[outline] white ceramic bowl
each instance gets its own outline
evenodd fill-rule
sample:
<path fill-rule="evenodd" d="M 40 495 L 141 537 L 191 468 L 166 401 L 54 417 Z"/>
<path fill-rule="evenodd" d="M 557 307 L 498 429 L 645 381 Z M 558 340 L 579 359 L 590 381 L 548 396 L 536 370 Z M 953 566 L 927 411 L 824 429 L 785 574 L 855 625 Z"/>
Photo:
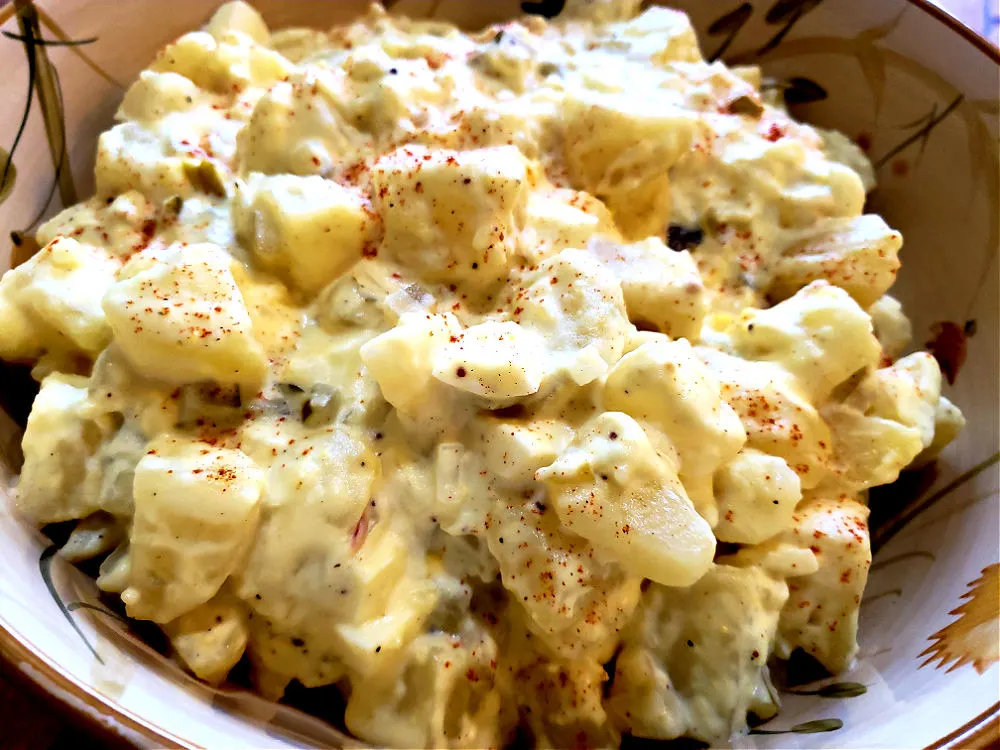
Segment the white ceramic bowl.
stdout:
<path fill-rule="evenodd" d="M 998 482 L 998 357 L 998 205 L 998 51 L 922 0 L 680 0 L 674 3 L 691 14 L 707 55 L 761 63 L 769 76 L 794 83 L 803 119 L 841 129 L 869 148 L 881 180 L 870 206 L 905 234 L 904 268 L 895 289 L 912 318 L 918 346 L 938 335 L 938 349 L 955 363 L 966 321 L 976 321 L 964 364 L 947 394 L 968 415 L 969 427 L 936 464 L 872 495 L 874 542 L 878 549 L 862 611 L 861 658 L 852 673 L 837 678 L 867 685 L 865 694 L 847 699 L 786 694 L 783 713 L 765 728 L 778 731 L 815 719 L 840 719 L 843 728 L 823 734 L 752 735 L 739 742 L 748 747 L 934 747 L 981 744 L 997 738 L 1000 593 Z M 225 747 L 278 747 L 357 744 L 319 720 L 236 690 L 210 690 L 130 634 L 126 625 L 85 605 L 99 606 L 91 579 L 46 552 L 47 540 L 12 516 L 9 503 L 0 497 L 0 653 L 32 679 L 104 728 L 139 745 Z M 42 0 L 36 4 L 44 37 L 95 40 L 79 46 L 51 46 L 35 50 L 40 82 L 14 160 L 17 176 L 0 189 L 0 226 L 4 231 L 0 269 L 25 259 L 33 244 L 10 245 L 8 231 L 29 229 L 38 213 L 49 215 L 74 194 L 85 197 L 91 189 L 96 135 L 110 124 L 123 90 L 162 45 L 208 19 L 212 0 L 113 2 L 106 0 Z M 559 1 L 520 3 L 510 0 L 398 0 L 393 10 L 415 16 L 438 15 L 473 27 L 515 15 L 523 6 L 554 11 Z M 10 149 L 22 117 L 29 72 L 25 45 L 7 37 L 0 40 L 0 146 Z M 0 372 L 0 496 L 19 467 L 19 416 L 28 406 L 23 383 L 10 368 Z M 258 6 L 271 26 L 331 24 L 353 16 L 365 3 L 349 0 L 262 0 Z M 18 32 L 14 3 L 0 9 L 4 30 Z M 61 95 L 44 81 L 47 63 L 57 69 Z M 55 117 L 44 120 L 40 100 Z"/>

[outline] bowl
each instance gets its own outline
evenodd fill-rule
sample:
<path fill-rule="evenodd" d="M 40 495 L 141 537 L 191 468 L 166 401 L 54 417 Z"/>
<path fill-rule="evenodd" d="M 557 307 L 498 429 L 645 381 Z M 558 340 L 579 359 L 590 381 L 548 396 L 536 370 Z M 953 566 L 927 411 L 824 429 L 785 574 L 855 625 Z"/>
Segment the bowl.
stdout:
<path fill-rule="evenodd" d="M 983 744 L 998 737 L 1000 579 L 998 478 L 1000 397 L 998 128 L 998 51 L 924 0 L 755 0 L 741 3 L 680 0 L 671 4 L 690 13 L 707 57 L 758 64 L 781 86 L 800 119 L 841 129 L 870 152 L 880 179 L 869 205 L 906 236 L 902 271 L 895 289 L 913 320 L 915 346 L 928 345 L 943 363 L 951 383 L 946 393 L 968 416 L 968 428 L 933 465 L 871 494 L 874 560 L 861 613 L 861 653 L 854 669 L 819 688 L 783 695 L 783 712 L 757 733 L 738 740 L 741 747 L 947 747 Z M 13 516 L 8 497 L 0 497 L 0 542 L 4 563 L 0 584 L 0 654 L 49 693 L 106 732 L 140 746 L 229 747 L 358 746 L 356 742 L 317 717 L 236 689 L 212 689 L 189 676 L 157 651 L 149 638 L 102 607 L 92 580 L 54 555 L 48 539 Z M 17 145 L 14 167 L 0 186 L 1 270 L 23 261 L 35 249 L 30 231 L 38 221 L 90 192 L 97 135 L 109 126 L 124 89 L 163 44 L 206 21 L 216 4 L 208 0 L 180 0 L 133 3 L 39 0 L 33 8 L 20 1 L 0 8 L 6 38 L 0 38 L 0 92 L 8 107 L 0 117 L 1 148 Z M 6 496 L 20 465 L 20 426 L 30 406 L 31 386 L 21 371 L 7 367 L 0 372 L 0 496 Z M 397 0 L 392 12 L 445 18 L 473 28 L 519 13 L 556 13 L 563 2 Z M 334 24 L 360 12 L 365 2 L 260 0 L 257 5 L 270 26 Z M 25 41 L 28 31 L 49 40 L 74 43 L 39 46 Z M 318 708 L 333 702 L 328 694 L 307 698 Z M 19 28 L 15 8 L 27 7 Z"/>

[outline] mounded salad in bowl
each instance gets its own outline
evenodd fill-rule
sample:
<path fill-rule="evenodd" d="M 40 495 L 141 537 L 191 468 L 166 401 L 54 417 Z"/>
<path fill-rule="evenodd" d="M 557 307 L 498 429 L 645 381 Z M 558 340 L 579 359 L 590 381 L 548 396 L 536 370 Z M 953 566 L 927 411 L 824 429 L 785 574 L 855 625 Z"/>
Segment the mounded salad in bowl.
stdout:
<path fill-rule="evenodd" d="M 907 317 L 890 293 L 903 237 L 863 206 L 875 174 L 865 154 L 845 136 L 794 121 L 758 69 L 705 61 L 685 14 L 632 1 L 570 2 L 556 19 L 527 16 L 471 34 L 442 21 L 395 18 L 377 5 L 349 26 L 271 31 L 248 4 L 224 4 L 206 26 L 165 47 L 126 92 L 114 126 L 97 143 L 96 195 L 49 220 L 36 234 L 42 250 L 0 280 L 0 357 L 30 364 L 40 386 L 26 428 L 16 510 L 33 523 L 77 522 L 60 554 L 73 562 L 102 558 L 97 584 L 133 617 L 160 625 L 178 659 L 198 677 L 217 685 L 244 659 L 260 694 L 278 700 L 291 683 L 344 688 L 346 729 L 364 741 L 391 746 L 503 746 L 519 734 L 539 746 L 614 746 L 624 735 L 723 742 L 778 710 L 767 664 L 801 649 L 834 674 L 849 667 L 857 651 L 857 614 L 870 563 L 867 491 L 932 458 L 962 429 L 963 416 L 941 393 L 941 370 L 926 351 L 901 357 L 911 335 Z"/>

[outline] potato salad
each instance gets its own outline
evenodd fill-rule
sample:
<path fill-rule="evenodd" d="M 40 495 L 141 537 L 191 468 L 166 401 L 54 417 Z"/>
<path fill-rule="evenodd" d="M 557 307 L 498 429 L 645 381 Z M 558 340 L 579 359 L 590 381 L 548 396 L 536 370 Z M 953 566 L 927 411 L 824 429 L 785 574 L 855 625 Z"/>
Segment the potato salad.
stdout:
<path fill-rule="evenodd" d="M 903 237 L 863 208 L 874 172 L 864 153 L 843 136 L 796 122 L 759 69 L 707 62 L 685 14 L 632 0 L 576 0 L 553 20 L 528 15 L 472 34 L 438 20 L 407 20 L 376 5 L 348 26 L 271 31 L 248 4 L 224 4 L 205 26 L 164 47 L 126 92 L 114 125 L 98 140 L 95 197 L 61 212 L 37 231 L 40 251 L 0 281 L 0 357 L 31 364 L 40 388 L 25 429 L 16 510 L 33 524 L 77 523 L 60 554 L 72 561 L 100 558 L 99 588 L 120 597 L 128 616 L 161 625 L 178 660 L 213 685 L 245 658 L 259 693 L 278 700 L 289 685 L 342 687 L 347 730 L 369 743 L 402 747 L 502 747 L 518 736 L 547 747 L 615 747 L 625 735 L 723 743 L 779 708 L 767 664 L 801 649 L 833 673 L 849 668 L 857 652 L 858 610 L 870 562 L 867 490 L 936 455 L 964 424 L 930 354 L 907 352 L 910 324 L 891 295 Z"/>

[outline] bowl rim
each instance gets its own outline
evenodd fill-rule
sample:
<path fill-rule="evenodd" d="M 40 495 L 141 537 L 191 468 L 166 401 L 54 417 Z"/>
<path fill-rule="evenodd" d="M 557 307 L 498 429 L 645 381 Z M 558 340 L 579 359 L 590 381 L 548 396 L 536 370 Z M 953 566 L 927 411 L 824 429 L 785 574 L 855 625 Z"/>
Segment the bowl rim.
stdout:
<path fill-rule="evenodd" d="M 98 693 L 60 670 L 57 666 L 0 623 L 0 656 L 21 678 L 47 699 L 58 704 L 93 733 L 107 740 L 135 745 L 138 739 L 157 747 L 176 748 L 193 748 L 197 746 L 123 707 L 113 699 Z M 938 750 L 942 748 L 973 748 L 984 747 L 1000 740 L 1000 700 L 994 705 L 946 735 L 927 745 L 925 750 Z M 905 0 L 911 5 L 919 9 L 963 38 L 1000 68 L 1000 48 L 930 0 Z M 72 706 L 53 691 L 52 686 L 77 700 L 87 707 Z"/>
<path fill-rule="evenodd" d="M 175 748 L 195 747 L 165 730 L 132 713 L 113 700 L 94 691 L 65 673 L 54 663 L 34 649 L 0 623 L 0 658 L 17 673 L 20 678 L 50 702 L 54 702 L 78 719 L 94 734 L 100 737 L 135 746 L 136 736 L 158 747 Z M 86 709 L 71 705 L 56 694 L 52 686 L 86 705 Z"/>

